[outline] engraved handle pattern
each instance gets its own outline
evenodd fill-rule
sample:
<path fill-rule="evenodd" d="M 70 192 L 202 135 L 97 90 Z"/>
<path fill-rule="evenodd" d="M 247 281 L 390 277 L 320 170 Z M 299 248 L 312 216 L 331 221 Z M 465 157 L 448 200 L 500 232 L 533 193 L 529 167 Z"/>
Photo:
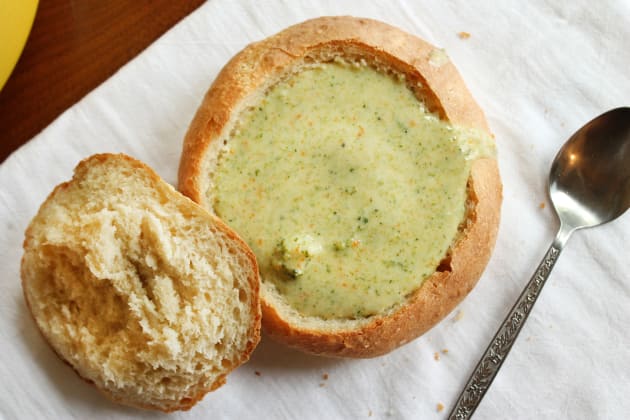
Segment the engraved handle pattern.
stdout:
<path fill-rule="evenodd" d="M 563 244 L 556 239 L 549 249 L 529 282 L 490 343 L 466 385 L 455 406 L 449 415 L 449 420 L 462 420 L 469 419 L 472 415 L 491 384 L 508 354 L 543 287 L 559 255 Z"/>

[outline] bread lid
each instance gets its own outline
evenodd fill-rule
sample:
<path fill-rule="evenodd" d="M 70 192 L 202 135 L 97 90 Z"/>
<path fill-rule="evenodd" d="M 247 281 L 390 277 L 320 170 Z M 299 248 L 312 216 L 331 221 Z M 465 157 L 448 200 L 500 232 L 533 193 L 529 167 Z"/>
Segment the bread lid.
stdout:
<path fill-rule="evenodd" d="M 27 228 L 21 270 L 22 284 L 27 305 L 43 336 L 59 356 L 83 378 L 115 401 L 134 406 L 165 411 L 189 409 L 208 392 L 222 386 L 228 373 L 248 359 L 259 340 L 260 318 L 258 271 L 255 258 L 245 243 L 218 219 L 176 191 L 147 166 L 129 156 L 104 154 L 90 157 L 77 166 L 73 179 L 56 187 L 41 207 Z"/>

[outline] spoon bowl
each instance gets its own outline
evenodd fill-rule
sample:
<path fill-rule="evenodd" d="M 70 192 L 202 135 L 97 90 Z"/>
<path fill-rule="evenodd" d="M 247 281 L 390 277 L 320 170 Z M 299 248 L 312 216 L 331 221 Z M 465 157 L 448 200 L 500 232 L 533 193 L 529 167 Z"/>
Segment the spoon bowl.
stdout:
<path fill-rule="evenodd" d="M 622 215 L 630 206 L 630 107 L 612 109 L 591 121 L 574 133 L 559 151 L 551 167 L 549 178 L 549 194 L 560 221 L 560 229 L 539 266 L 498 330 L 469 379 L 448 418 L 462 420 L 471 417 L 500 369 L 525 322 L 567 240 L 575 230 L 600 225 L 611 221 Z"/>
<path fill-rule="evenodd" d="M 579 228 L 596 226 L 618 218 L 630 205 L 630 108 L 625 107 L 611 110 L 592 120 L 574 134 L 559 151 L 552 165 L 549 180 L 550 196 L 561 222 L 568 227 Z"/>

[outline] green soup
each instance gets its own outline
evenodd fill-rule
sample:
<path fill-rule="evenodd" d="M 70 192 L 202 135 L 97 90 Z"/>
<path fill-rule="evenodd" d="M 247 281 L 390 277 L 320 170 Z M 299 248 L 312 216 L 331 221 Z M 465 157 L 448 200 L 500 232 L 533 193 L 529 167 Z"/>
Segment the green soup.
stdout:
<path fill-rule="evenodd" d="M 428 113 L 403 80 L 379 72 L 367 66 L 344 63 L 331 63 L 304 70 L 273 86 L 260 102 L 240 116 L 241 123 L 230 137 L 217 163 L 215 189 L 211 194 L 214 210 L 247 241 L 257 256 L 263 281 L 272 282 L 289 304 L 304 316 L 350 319 L 369 316 L 390 308 L 419 287 L 424 279 L 435 271 L 451 245 L 465 216 L 466 186 L 472 158 L 494 153 L 494 143 L 489 137 L 473 131 L 457 129 Z"/>

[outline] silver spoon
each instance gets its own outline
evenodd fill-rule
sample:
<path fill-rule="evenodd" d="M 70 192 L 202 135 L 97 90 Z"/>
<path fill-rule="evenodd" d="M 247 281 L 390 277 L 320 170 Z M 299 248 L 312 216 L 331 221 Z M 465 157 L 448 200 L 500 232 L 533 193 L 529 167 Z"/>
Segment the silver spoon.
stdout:
<path fill-rule="evenodd" d="M 578 229 L 597 226 L 611 221 L 622 215 L 630 206 L 630 108 L 624 107 L 611 110 L 594 119 L 581 128 L 563 145 L 552 164 L 549 179 L 549 193 L 555 210 L 560 220 L 560 229 L 539 266 L 498 330 L 469 379 L 448 418 L 462 420 L 471 417 L 500 369 L 528 316 L 565 244 L 573 232 Z"/>

